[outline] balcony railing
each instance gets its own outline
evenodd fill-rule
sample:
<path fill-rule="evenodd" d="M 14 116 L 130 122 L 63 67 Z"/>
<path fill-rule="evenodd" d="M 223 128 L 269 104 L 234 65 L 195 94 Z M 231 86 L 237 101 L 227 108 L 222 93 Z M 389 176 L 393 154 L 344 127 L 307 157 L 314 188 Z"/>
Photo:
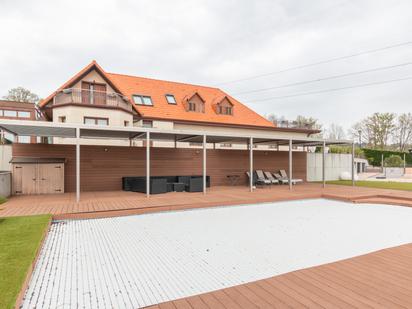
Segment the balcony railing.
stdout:
<path fill-rule="evenodd" d="M 71 89 L 65 89 L 57 93 L 54 100 L 54 105 L 71 104 L 71 103 L 89 105 L 99 106 L 114 107 L 121 108 L 132 112 L 132 105 L 128 103 L 126 98 L 120 94 L 114 93 L 110 93 L 98 91 L 94 91 L 83 89 L 69 88 Z"/>
<path fill-rule="evenodd" d="M 284 128 L 304 129 L 315 129 L 315 125 L 312 123 L 302 123 L 297 121 L 283 120 L 276 120 L 275 123 L 277 127 Z"/>

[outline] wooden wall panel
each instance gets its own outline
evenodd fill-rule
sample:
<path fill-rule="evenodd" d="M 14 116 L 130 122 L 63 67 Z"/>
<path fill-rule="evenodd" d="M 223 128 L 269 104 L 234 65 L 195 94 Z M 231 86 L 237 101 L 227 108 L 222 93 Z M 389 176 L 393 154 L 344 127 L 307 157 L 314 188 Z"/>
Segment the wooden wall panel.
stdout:
<path fill-rule="evenodd" d="M 145 148 L 139 147 L 126 147 L 92 146 L 81 146 L 81 185 L 82 191 L 94 191 L 121 190 L 121 176 L 145 176 Z M 151 172 L 152 176 L 161 175 L 202 175 L 202 149 L 151 148 Z M 207 174 L 211 176 L 211 184 L 216 186 L 229 184 L 226 176 L 230 174 L 240 174 L 239 185 L 246 185 L 247 181 L 245 173 L 249 168 L 249 152 L 244 150 L 207 149 Z M 71 145 L 23 144 L 13 144 L 13 156 L 66 158 L 65 171 L 65 192 L 75 192 L 75 146 Z M 254 151 L 254 163 L 255 169 L 274 171 L 281 169 L 288 170 L 288 152 L 264 151 Z M 294 178 L 300 178 L 306 180 L 306 152 L 293 152 L 293 174 Z"/>

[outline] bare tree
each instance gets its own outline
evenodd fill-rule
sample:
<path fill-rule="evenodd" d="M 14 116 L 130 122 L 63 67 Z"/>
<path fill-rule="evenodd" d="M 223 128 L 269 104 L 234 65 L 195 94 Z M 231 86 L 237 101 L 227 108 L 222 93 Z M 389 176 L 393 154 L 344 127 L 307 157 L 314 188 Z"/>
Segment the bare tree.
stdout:
<path fill-rule="evenodd" d="M 12 101 L 22 102 L 37 103 L 39 100 L 39 96 L 36 94 L 25 88 L 21 87 L 17 87 L 9 90 L 7 95 L 3 97 L 4 99 Z"/>
<path fill-rule="evenodd" d="M 361 134 L 363 140 L 370 146 L 374 148 L 385 149 L 387 146 L 390 139 L 394 132 L 396 127 L 395 122 L 396 115 L 393 113 L 375 113 L 370 116 L 355 124 L 352 128 L 352 136 L 358 139 Z"/>
<path fill-rule="evenodd" d="M 345 139 L 346 137 L 343 127 L 339 125 L 335 124 L 331 124 L 327 130 L 325 130 L 324 134 L 328 139 L 337 140 L 341 139 Z"/>
<path fill-rule="evenodd" d="M 408 146 L 408 145 L 412 144 L 412 114 L 410 113 L 404 113 L 400 115 L 399 115 L 397 119 L 397 122 L 395 131 L 394 136 L 395 140 L 398 145 L 400 151 L 405 152 Z"/>

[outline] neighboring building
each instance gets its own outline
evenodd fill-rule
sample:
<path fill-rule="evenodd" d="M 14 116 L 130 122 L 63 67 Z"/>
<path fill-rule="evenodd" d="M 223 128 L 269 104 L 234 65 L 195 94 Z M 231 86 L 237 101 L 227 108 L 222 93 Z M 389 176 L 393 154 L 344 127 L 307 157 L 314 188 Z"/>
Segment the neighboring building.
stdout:
<path fill-rule="evenodd" d="M 218 88 L 152 79 L 105 72 L 94 60 L 87 66 L 39 104 L 47 120 L 55 122 L 80 123 L 94 125 L 119 127 L 132 126 L 152 127 L 156 128 L 207 131 L 212 132 L 263 133 L 276 131 L 279 136 L 306 137 L 319 131 L 307 129 L 277 127 L 272 123 Z M 72 144 L 74 140 L 55 138 L 54 143 Z M 130 145 L 129 141 L 112 140 L 114 145 Z M 214 147 L 231 148 L 231 144 L 226 143 Z M 158 146 L 173 146 L 167 143 L 156 142 Z M 99 144 L 99 140 L 90 140 L 89 144 Z M 190 145 L 190 139 L 183 141 Z"/>
<path fill-rule="evenodd" d="M 31 103 L 24 102 L 20 102 L 4 100 L 0 100 L 0 119 L 8 119 L 15 120 L 13 119 L 24 120 L 37 120 L 37 113 L 35 104 Z M 0 130 L 1 141 L 5 142 L 32 143 L 36 143 L 36 138 L 28 136 L 19 136 L 15 138 L 11 133 Z"/>

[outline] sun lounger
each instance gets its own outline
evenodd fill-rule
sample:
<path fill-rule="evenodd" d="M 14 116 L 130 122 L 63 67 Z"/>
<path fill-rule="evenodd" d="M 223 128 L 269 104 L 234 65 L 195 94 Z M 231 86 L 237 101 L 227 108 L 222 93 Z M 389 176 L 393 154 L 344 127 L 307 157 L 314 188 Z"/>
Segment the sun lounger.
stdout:
<path fill-rule="evenodd" d="M 289 182 L 290 181 L 286 178 L 284 178 L 278 173 L 272 173 L 275 179 L 276 179 L 280 182 L 278 183 L 284 184 L 288 184 Z"/>
<path fill-rule="evenodd" d="M 282 177 L 283 178 L 287 178 L 287 179 L 289 178 L 285 170 L 280 170 L 279 172 Z M 295 184 L 303 182 L 303 180 L 301 179 L 291 179 L 293 185 L 294 184 Z"/>
<path fill-rule="evenodd" d="M 266 184 L 272 184 L 272 183 L 269 179 L 268 180 L 265 176 L 262 170 L 256 170 L 256 175 L 258 180 Z"/>
<path fill-rule="evenodd" d="M 257 177 L 253 177 L 252 182 L 253 185 L 265 185 L 268 184 L 264 181 L 260 181 L 262 180 L 255 178 Z M 251 178 L 250 173 L 248 172 L 246 172 L 247 175 L 250 181 Z"/>
<path fill-rule="evenodd" d="M 271 173 L 266 171 L 265 170 L 264 174 L 267 179 L 273 184 L 279 184 L 279 180 L 275 179 Z"/>

